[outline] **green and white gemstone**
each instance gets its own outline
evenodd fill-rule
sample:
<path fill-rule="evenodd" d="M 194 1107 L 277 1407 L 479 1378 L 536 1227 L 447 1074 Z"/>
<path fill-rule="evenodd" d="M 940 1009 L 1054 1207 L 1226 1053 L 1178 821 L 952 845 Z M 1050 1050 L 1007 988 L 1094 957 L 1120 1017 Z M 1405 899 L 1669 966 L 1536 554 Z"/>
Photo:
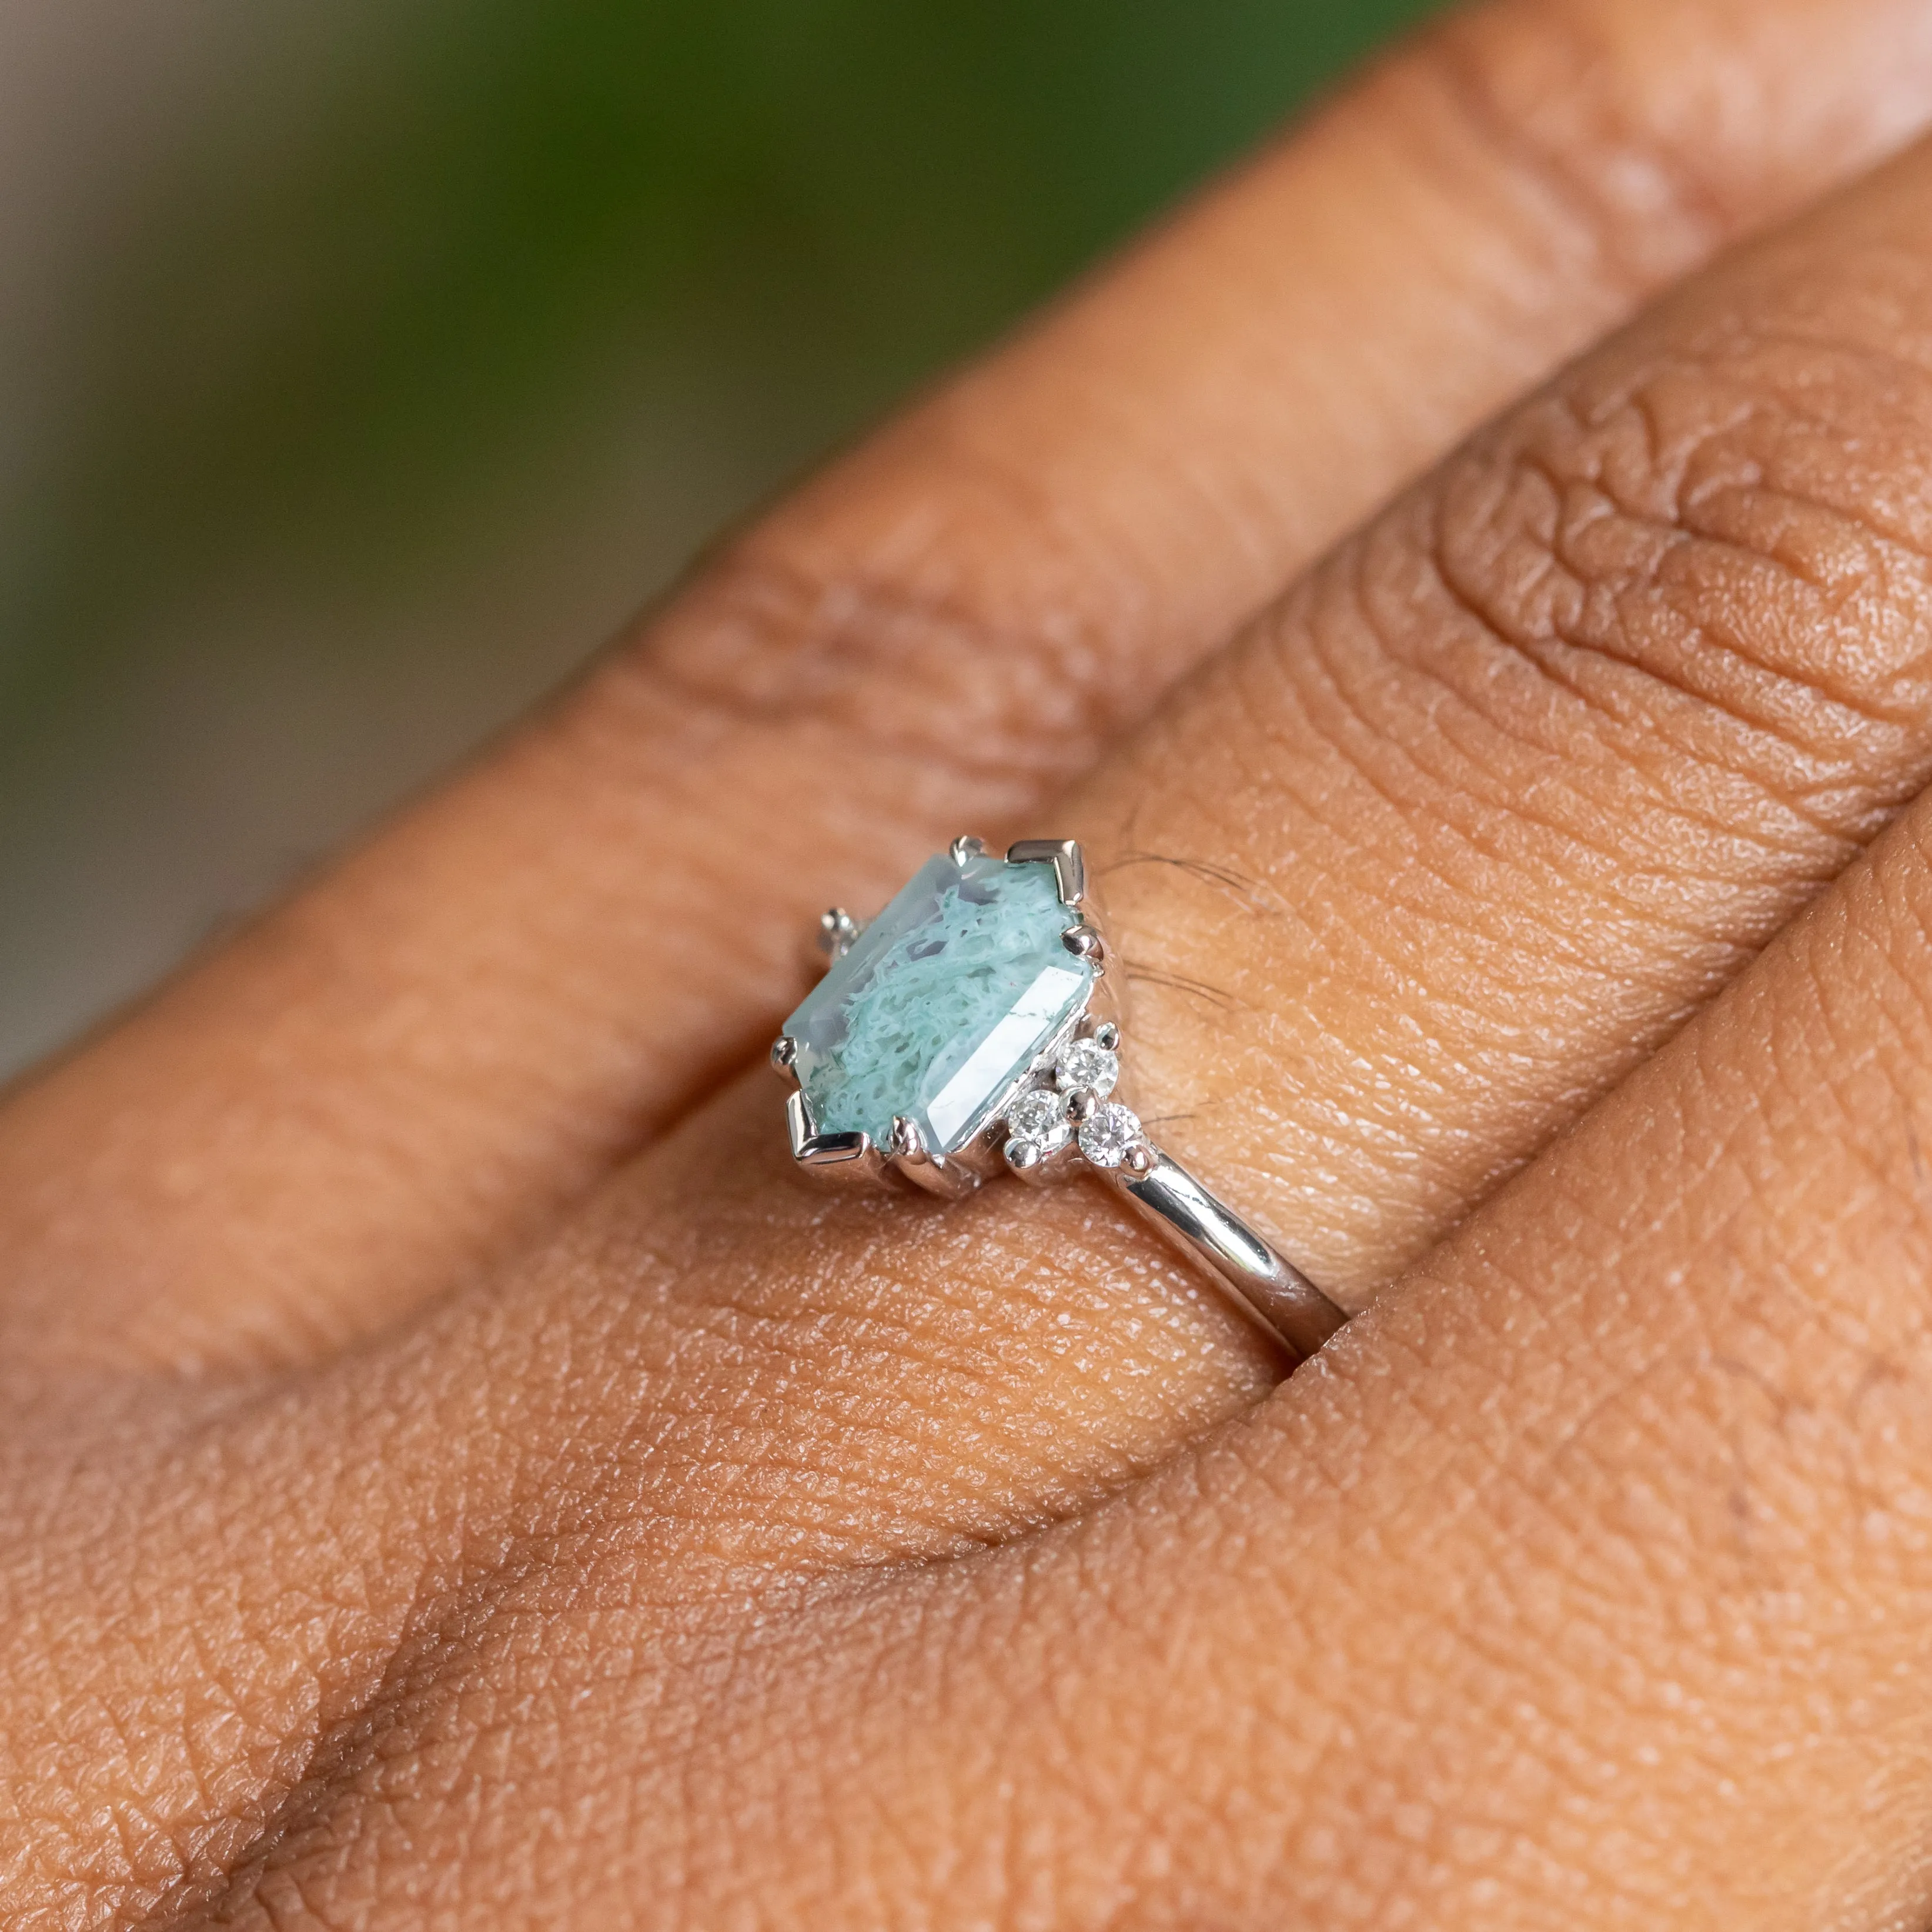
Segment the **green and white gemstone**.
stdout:
<path fill-rule="evenodd" d="M 935 1192 L 962 1192 L 1004 1165 L 1030 1177 L 1074 1147 L 1099 1165 L 1117 1165 L 1138 1142 L 1138 1124 L 1124 1106 L 1106 1101 L 1120 1077 L 1114 1025 L 1104 942 L 1089 916 L 1084 863 L 1072 842 L 1027 842 L 1001 857 L 964 838 L 926 863 L 877 917 L 862 927 L 836 908 L 820 923 L 830 962 L 824 979 L 788 1018 L 772 1058 L 798 1087 L 792 1101 L 793 1152 L 806 1166 L 861 1170 L 872 1178 L 887 1166 Z"/>

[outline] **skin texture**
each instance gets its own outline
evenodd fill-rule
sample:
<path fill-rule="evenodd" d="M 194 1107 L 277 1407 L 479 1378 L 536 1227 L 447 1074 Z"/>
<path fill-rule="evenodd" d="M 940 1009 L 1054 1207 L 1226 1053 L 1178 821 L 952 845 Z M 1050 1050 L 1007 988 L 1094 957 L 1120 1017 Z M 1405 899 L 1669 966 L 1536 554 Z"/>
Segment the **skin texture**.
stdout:
<path fill-rule="evenodd" d="M 1932 112 L 1932 18 L 1899 4 L 1592 3 L 1492 7 L 1426 39 L 730 547 L 549 716 L 0 1111 L 0 1917 L 26 1928 L 631 1927 L 1901 1928 L 1932 1917 L 1932 1489 L 1923 1110 L 1932 1094 L 1932 148 L 1843 186 Z M 1136 1102 L 1165 1138 L 1366 1314 L 1294 1378 L 1093 1189 L 934 1203 L 812 1195 L 788 1173 L 770 1076 L 734 1071 L 800 984 L 790 934 L 833 896 L 868 910 L 930 845 L 965 824 L 1086 839 L 1130 981 Z"/>

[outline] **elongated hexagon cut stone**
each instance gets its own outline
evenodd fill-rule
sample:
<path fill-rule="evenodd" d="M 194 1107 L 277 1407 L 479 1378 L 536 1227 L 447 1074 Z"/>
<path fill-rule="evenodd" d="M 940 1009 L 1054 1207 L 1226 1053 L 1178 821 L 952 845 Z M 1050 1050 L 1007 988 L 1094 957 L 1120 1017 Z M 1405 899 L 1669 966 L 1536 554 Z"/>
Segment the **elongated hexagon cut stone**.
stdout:
<path fill-rule="evenodd" d="M 863 1131 L 884 1145 L 896 1114 L 910 1118 L 934 1153 L 956 1153 L 984 1126 L 995 1105 L 1088 998 L 1095 975 L 1093 964 L 1066 951 L 1060 936 L 1078 916 L 1060 902 L 1052 864 L 942 855 L 928 862 L 843 956 L 785 1024 L 797 1047 L 794 1067 L 818 1132 Z"/>

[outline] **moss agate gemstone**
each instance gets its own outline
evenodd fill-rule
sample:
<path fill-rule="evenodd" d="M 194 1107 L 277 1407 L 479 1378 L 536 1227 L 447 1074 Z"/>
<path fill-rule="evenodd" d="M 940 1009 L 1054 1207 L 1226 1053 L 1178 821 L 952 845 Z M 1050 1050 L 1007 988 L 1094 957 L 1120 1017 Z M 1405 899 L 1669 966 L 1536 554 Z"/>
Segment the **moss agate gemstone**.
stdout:
<path fill-rule="evenodd" d="M 956 1153 L 986 1124 L 995 1103 L 1088 997 L 1095 969 L 1066 950 L 1060 936 L 1078 916 L 1060 901 L 1051 864 L 941 855 L 926 862 L 788 1020 L 784 1030 L 798 1044 L 794 1065 L 818 1133 L 862 1131 L 886 1144 L 896 1114 L 917 1124 L 928 1149 Z"/>

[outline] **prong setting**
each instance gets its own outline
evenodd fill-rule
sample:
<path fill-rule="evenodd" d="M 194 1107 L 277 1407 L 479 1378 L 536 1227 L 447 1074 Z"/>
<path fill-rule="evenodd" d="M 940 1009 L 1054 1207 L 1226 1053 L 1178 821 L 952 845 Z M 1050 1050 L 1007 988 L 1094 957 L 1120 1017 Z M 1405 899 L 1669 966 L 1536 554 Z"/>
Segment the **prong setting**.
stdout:
<path fill-rule="evenodd" d="M 922 1190 L 948 1198 L 958 1198 L 973 1191 L 980 1184 L 980 1176 L 959 1161 L 935 1155 L 927 1146 L 917 1122 L 902 1114 L 893 1118 L 890 1134 L 890 1160 L 892 1168 L 902 1179 Z"/>
<path fill-rule="evenodd" d="M 1005 855 L 1009 863 L 1051 862 L 1054 868 L 1058 894 L 1062 903 L 1074 911 L 1080 910 L 1085 902 L 1087 891 L 1084 856 L 1078 842 L 1072 840 L 1028 840 L 1013 842 Z"/>
<path fill-rule="evenodd" d="M 828 962 L 837 961 L 848 952 L 860 935 L 862 926 L 844 908 L 834 905 L 820 916 L 818 940 L 818 949 Z"/>
<path fill-rule="evenodd" d="M 1066 929 L 1060 937 L 1068 952 L 1091 962 L 1099 968 L 1103 964 L 1105 953 L 1104 942 L 1098 928 L 1084 920 Z"/>
<path fill-rule="evenodd" d="M 944 861 L 962 870 L 1052 865 L 1052 896 L 1067 916 L 1053 952 L 1084 966 L 1084 995 L 1002 1094 L 989 1096 L 976 1125 L 939 1147 L 924 1130 L 926 1108 L 891 1115 L 868 1133 L 819 1131 L 809 1096 L 818 1091 L 814 1054 L 823 1050 L 808 1030 L 790 1024 L 770 1050 L 772 1067 L 793 1085 L 789 1128 L 798 1170 L 818 1180 L 904 1185 L 952 1199 L 1005 1171 L 1036 1184 L 1060 1180 L 1087 1170 L 1076 1142 L 1084 1114 L 1065 1106 L 1071 1088 L 1100 1088 L 1072 1098 L 1088 1111 L 1105 1101 L 1112 1080 L 1096 1076 L 1093 1062 L 1112 1054 L 1120 1036 L 1117 1022 L 1124 988 L 1110 964 L 1095 902 L 1089 895 L 1082 849 L 1074 840 L 1018 841 L 1000 856 L 969 834 L 952 841 Z M 867 928 L 843 907 L 832 907 L 818 921 L 818 951 L 835 967 Z M 1057 1070 L 1076 1048 L 1078 1070 Z"/>
<path fill-rule="evenodd" d="M 795 1011 L 770 1052 L 773 1067 L 794 1085 L 787 1100 L 788 1136 L 797 1172 L 823 1182 L 902 1185 L 956 1198 L 1003 1170 L 1036 1186 L 1083 1174 L 1100 1179 L 1227 1291 L 1235 1305 L 1298 1360 L 1318 1348 L 1348 1318 L 1309 1279 L 1151 1139 L 1120 1090 L 1129 1081 L 1118 1060 L 1127 974 L 1112 972 L 1078 844 L 1072 841 L 1021 841 L 998 859 L 979 840 L 963 837 L 923 865 L 874 921 L 863 952 L 845 960 L 862 928 L 842 908 L 830 908 L 820 923 L 820 947 L 834 968 Z M 987 952 L 1025 970 L 986 988 L 976 979 Z M 1053 890 L 1037 872 L 1006 869 L 1052 864 Z M 814 1108 L 846 1126 L 822 1132 Z M 1017 1022 L 1027 1028 L 1016 1040 L 1000 1032 Z"/>
<path fill-rule="evenodd" d="M 787 1122 L 791 1154 L 799 1168 L 818 1180 L 844 1184 L 876 1182 L 884 1176 L 885 1164 L 883 1154 L 863 1132 L 817 1132 L 806 1097 L 802 1090 L 795 1090 L 788 1097 Z"/>

